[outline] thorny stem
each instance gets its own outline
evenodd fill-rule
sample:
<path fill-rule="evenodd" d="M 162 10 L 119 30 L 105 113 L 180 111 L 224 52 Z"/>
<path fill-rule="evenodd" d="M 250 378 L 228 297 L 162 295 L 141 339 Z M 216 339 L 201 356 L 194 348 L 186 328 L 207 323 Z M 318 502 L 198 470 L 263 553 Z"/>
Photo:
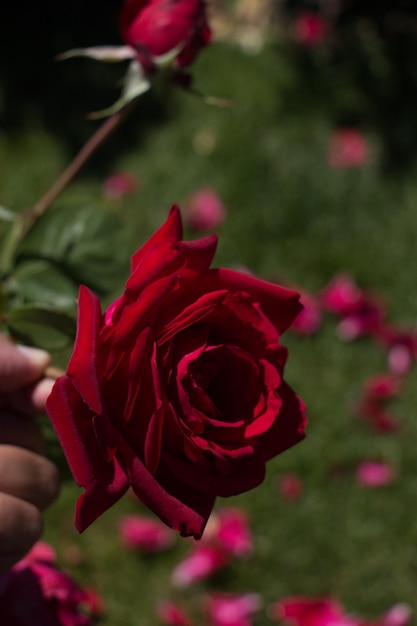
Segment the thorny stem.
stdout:
<path fill-rule="evenodd" d="M 84 165 L 98 148 L 125 119 L 132 110 L 135 103 L 125 107 L 108 118 L 105 121 L 90 138 L 58 178 L 40 199 L 22 215 L 24 225 L 21 231 L 19 239 L 21 241 L 31 229 L 37 221 L 47 210 L 50 206 L 79 172 Z"/>

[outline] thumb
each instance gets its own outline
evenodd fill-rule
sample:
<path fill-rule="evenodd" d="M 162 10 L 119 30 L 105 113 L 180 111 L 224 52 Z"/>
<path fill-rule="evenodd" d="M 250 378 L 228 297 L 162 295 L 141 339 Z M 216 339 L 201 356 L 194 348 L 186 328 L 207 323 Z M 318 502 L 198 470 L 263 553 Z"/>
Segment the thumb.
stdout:
<path fill-rule="evenodd" d="M 17 346 L 0 333 L 0 392 L 6 391 L 10 391 L 33 382 L 40 378 L 50 361 L 50 357 L 47 352 L 35 348 L 23 346 Z"/>

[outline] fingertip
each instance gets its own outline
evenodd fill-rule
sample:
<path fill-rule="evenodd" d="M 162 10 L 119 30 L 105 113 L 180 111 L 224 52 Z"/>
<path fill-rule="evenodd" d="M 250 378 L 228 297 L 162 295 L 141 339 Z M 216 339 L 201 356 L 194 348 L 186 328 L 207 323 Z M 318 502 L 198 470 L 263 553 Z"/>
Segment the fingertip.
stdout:
<path fill-rule="evenodd" d="M 44 487 L 43 498 L 39 505 L 40 509 L 43 510 L 50 506 L 58 499 L 61 489 L 61 479 L 59 470 L 57 466 L 49 460 L 45 459 L 47 462 L 47 468 L 45 465 L 44 476 Z"/>
<path fill-rule="evenodd" d="M 44 350 L 32 347 L 21 345 L 16 345 L 16 349 L 22 354 L 26 357 L 33 367 L 35 371 L 41 374 L 49 364 L 51 360 L 49 353 Z"/>
<path fill-rule="evenodd" d="M 39 381 L 34 387 L 31 393 L 31 398 L 30 398 L 33 408 L 36 413 L 45 413 L 46 402 L 52 390 L 55 381 L 53 379 L 45 378 Z"/>
<path fill-rule="evenodd" d="M 50 360 L 50 356 L 46 351 L 26 346 L 18 346 L 12 343 L 10 340 L 0 333 L 0 391 L 5 392 L 10 392 L 18 388 L 29 384 L 41 377 Z"/>
<path fill-rule="evenodd" d="M 60 478 L 58 468 L 48 459 L 34 452 L 17 446 L 6 444 L 0 444 L 0 492 L 30 503 L 42 511 L 48 507 L 57 499 L 60 489 Z"/>

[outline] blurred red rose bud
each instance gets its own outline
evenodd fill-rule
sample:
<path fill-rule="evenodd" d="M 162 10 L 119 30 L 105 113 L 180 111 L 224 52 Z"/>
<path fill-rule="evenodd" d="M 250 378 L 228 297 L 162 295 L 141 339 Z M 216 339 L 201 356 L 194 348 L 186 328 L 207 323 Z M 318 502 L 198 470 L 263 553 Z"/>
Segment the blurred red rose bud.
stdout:
<path fill-rule="evenodd" d="M 155 62 L 158 58 L 173 54 L 173 64 L 178 68 L 185 67 L 192 62 L 202 47 L 208 44 L 211 38 L 211 32 L 206 19 L 205 4 L 203 0 L 172 0 L 168 2 L 164 0 L 125 0 L 120 16 L 120 31 L 125 43 L 136 50 L 138 59 L 146 71 L 155 71 Z"/>
<path fill-rule="evenodd" d="M 106 197 L 107 198 L 112 200 L 122 198 L 128 195 L 130 195 L 136 192 L 139 186 L 139 182 L 137 178 L 133 173 L 127 172 L 119 172 L 111 175 L 106 178 L 103 184 L 103 192 Z"/>
<path fill-rule="evenodd" d="M 302 11 L 297 17 L 294 24 L 293 36 L 295 41 L 302 46 L 313 47 L 321 43 L 325 39 L 329 32 L 330 28 L 329 23 L 317 13 L 310 11 Z"/>
<path fill-rule="evenodd" d="M 353 128 L 338 128 L 331 136 L 329 142 L 327 158 L 329 166 L 335 169 L 342 169 L 356 167 L 360 167 L 369 161 L 369 146 L 363 134 L 359 131 Z"/>

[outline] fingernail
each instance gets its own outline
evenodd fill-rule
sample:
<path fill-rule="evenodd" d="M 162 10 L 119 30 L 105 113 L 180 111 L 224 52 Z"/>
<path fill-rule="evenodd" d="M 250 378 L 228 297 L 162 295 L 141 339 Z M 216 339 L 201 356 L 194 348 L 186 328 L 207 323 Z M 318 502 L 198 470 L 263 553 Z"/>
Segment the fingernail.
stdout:
<path fill-rule="evenodd" d="M 45 369 L 50 362 L 51 358 L 48 352 L 40 349 L 21 345 L 17 345 L 16 348 L 37 368 L 41 371 Z"/>
<path fill-rule="evenodd" d="M 32 391 L 31 400 L 34 408 L 36 412 L 40 413 L 44 413 L 47 399 L 51 392 L 55 381 L 47 378 L 40 381 Z"/>

